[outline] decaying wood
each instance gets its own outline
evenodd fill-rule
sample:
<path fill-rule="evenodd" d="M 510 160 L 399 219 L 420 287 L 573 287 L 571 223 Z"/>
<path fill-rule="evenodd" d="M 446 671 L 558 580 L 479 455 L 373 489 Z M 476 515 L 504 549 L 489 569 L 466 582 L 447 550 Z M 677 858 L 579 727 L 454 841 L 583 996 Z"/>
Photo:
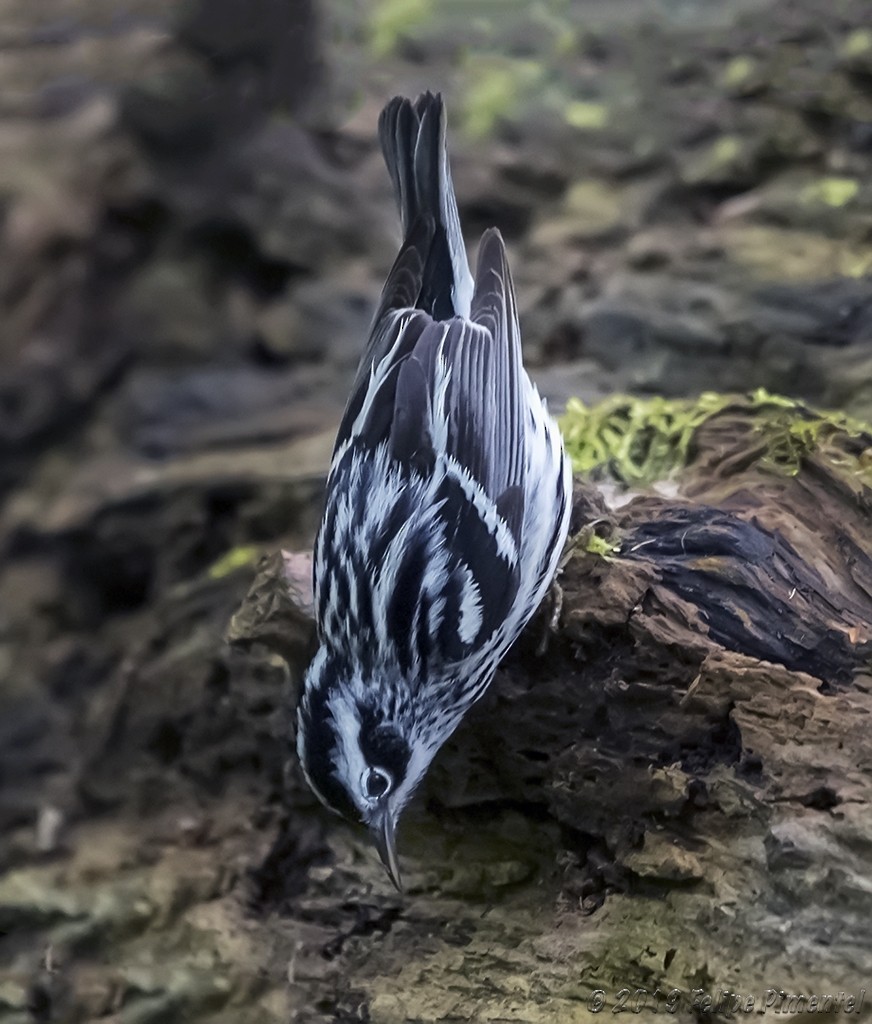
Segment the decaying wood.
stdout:
<path fill-rule="evenodd" d="M 338 988 L 347 1004 L 366 1004 L 375 1019 L 587 1019 L 590 994 L 601 987 L 609 1010 L 621 988 L 682 992 L 679 1016 L 693 1017 L 693 991 L 752 994 L 761 1008 L 767 989 L 807 994 L 861 990 L 872 970 L 872 674 L 872 492 L 865 484 L 869 438 L 832 431 L 788 463 L 774 453 L 757 408 L 737 399 L 696 431 L 691 458 L 672 497 L 648 491 L 611 510 L 594 485 L 578 485 L 575 523 L 583 532 L 562 576 L 564 614 L 543 658 L 535 652 L 545 612 L 504 665 L 494 685 L 439 757 L 400 839 L 408 896 L 390 894 L 361 835 L 324 819 L 325 856 L 288 909 L 303 935 L 297 985 L 308 1000 Z M 275 593 L 248 606 L 248 631 L 263 639 L 259 615 L 275 620 Z M 300 788 L 293 787 L 287 830 L 294 833 Z M 253 594 L 263 596 L 276 571 L 268 566 Z M 299 618 L 299 608 L 286 596 L 283 613 Z"/>
<path fill-rule="evenodd" d="M 687 1005 L 692 990 L 854 992 L 871 977 L 868 623 L 869 438 L 853 430 L 823 434 L 794 407 L 792 432 L 740 401 L 696 430 L 684 473 L 619 508 L 607 483 L 578 489 L 579 542 L 564 579 L 564 615 L 551 635 L 543 614 L 434 769 L 399 837 L 409 892 L 395 895 L 363 831 L 324 814 L 295 773 L 290 707 L 311 643 L 304 593 L 290 603 L 279 555 L 234 623 L 241 646 L 222 642 L 263 551 L 310 544 L 332 442 L 373 306 L 396 251 L 396 219 L 373 129 L 386 92 L 448 82 L 470 22 L 465 4 L 325 4 L 321 46 L 310 0 L 190 0 L 186 3 L 43 0 L 4 6 L 3 173 L 0 430 L 0 1023 L 285 1024 L 289 1021 L 586 1020 L 597 988 L 607 1017 L 622 987 L 681 991 L 678 1019 L 706 1019 Z M 497 60 L 473 61 L 451 90 L 458 187 L 470 235 L 496 223 L 512 238 L 527 357 L 551 405 L 624 391 L 673 397 L 762 385 L 870 419 L 872 332 L 869 157 L 871 50 L 867 0 L 682 4 L 594 3 L 554 4 L 530 36 L 530 5 L 513 4 L 472 33 Z M 596 65 L 596 95 L 578 95 L 581 51 Z M 525 95 L 492 88 L 520 73 Z"/>
<path fill-rule="evenodd" d="M 291 707 L 313 643 L 308 556 L 277 553 L 263 563 L 240 609 L 251 550 L 232 551 L 197 579 L 166 588 L 159 604 L 124 624 L 125 661 L 82 706 L 76 745 L 58 746 L 48 711 L 7 701 L 6 728 L 37 740 L 0 748 L 0 768 L 9 773 L 65 757 L 64 789 L 21 787 L 0 809 L 6 823 L 0 898 L 0 1017 L 21 1024 L 28 1019 L 153 1021 L 207 1019 L 214 1024 L 337 1021 L 587 1021 L 617 1006 L 670 1009 L 678 1021 L 725 1017 L 725 990 L 772 1012 L 799 994 L 858 998 L 872 974 L 872 756 L 870 437 L 771 402 L 725 402 L 693 432 L 685 467 L 675 478 L 632 495 L 608 483 L 578 482 L 575 507 L 576 544 L 562 576 L 563 606 L 557 630 L 548 634 L 551 608 L 543 607 L 483 698 L 439 756 L 399 832 L 406 894 L 393 891 L 363 829 L 326 814 L 304 785 L 293 755 Z M 55 821 L 49 843 L 25 823 L 36 800 L 42 821 Z M 214 624 L 231 621 L 231 650 L 221 643 Z"/>

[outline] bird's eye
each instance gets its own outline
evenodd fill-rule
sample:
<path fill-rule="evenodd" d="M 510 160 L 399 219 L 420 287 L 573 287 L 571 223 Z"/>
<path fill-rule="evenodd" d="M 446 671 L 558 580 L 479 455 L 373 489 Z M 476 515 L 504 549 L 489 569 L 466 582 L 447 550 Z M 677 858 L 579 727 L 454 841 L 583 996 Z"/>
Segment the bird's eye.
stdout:
<path fill-rule="evenodd" d="M 373 768 L 367 771 L 364 776 L 364 790 L 368 798 L 373 799 L 378 799 L 385 795 L 391 786 L 391 778 L 383 769 Z"/>

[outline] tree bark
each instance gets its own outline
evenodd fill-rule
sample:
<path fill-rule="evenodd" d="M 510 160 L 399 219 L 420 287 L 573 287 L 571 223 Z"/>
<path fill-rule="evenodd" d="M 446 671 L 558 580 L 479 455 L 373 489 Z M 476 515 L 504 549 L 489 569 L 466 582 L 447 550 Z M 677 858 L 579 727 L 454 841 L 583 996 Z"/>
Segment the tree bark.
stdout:
<path fill-rule="evenodd" d="M 801 407 L 760 399 L 729 402 L 694 431 L 689 460 L 667 498 L 650 490 L 609 509 L 598 486 L 579 483 L 576 498 L 576 547 L 561 577 L 564 612 L 543 657 L 536 652 L 546 616 L 539 617 L 505 663 L 492 687 L 437 759 L 399 839 L 408 894 L 392 894 L 361 834 L 324 816 L 325 858 L 292 902 L 292 917 L 307 924 L 296 982 L 312 999 L 338 991 L 341 1005 L 363 1005 L 380 1021 L 466 1019 L 575 1020 L 622 1003 L 673 1010 L 683 1019 L 740 1006 L 784 1010 L 791 997 L 851 993 L 857 1002 L 872 968 L 872 742 L 867 724 L 872 711 L 869 435 L 839 428 Z M 266 636 L 256 602 L 234 621 L 233 639 Z M 300 780 L 291 787 L 287 834 L 299 829 Z M 276 860 L 296 853 L 286 838 L 277 846 L 264 877 L 276 881 Z M 271 596 L 264 619 L 275 624 L 276 602 Z M 301 603 L 290 600 L 284 612 L 299 619 Z"/>
<path fill-rule="evenodd" d="M 544 607 L 435 763 L 399 831 L 405 895 L 394 892 L 363 829 L 325 813 L 300 778 L 292 743 L 293 701 L 313 645 L 309 555 L 276 555 L 262 565 L 240 609 L 251 550 L 232 551 L 195 580 L 165 588 L 157 604 L 100 629 L 125 652 L 123 667 L 82 700 L 70 732 L 53 720 L 57 707 L 7 699 L 0 764 L 4 777 L 26 779 L 4 802 L 0 865 L 0 1016 L 4 1024 L 36 1020 L 152 1022 L 207 1020 L 212 1024 L 344 1021 L 587 1021 L 618 1008 L 696 1021 L 752 1009 L 784 1013 L 802 1008 L 857 1009 L 872 971 L 872 713 L 869 435 L 790 403 L 759 397 L 721 402 L 682 437 L 680 469 L 666 481 L 631 493 L 606 480 L 577 482 L 574 549 L 562 575 L 563 613 L 553 633 Z M 58 664 L 54 686 L 74 687 L 76 666 L 51 647 Z M 630 445 L 636 453 L 661 441 L 644 422 Z M 132 502 L 130 529 L 139 538 L 152 511 Z M 45 601 L 45 585 L 31 598 L 23 574 L 10 590 L 18 601 Z M 228 651 L 213 627 L 234 611 Z"/>

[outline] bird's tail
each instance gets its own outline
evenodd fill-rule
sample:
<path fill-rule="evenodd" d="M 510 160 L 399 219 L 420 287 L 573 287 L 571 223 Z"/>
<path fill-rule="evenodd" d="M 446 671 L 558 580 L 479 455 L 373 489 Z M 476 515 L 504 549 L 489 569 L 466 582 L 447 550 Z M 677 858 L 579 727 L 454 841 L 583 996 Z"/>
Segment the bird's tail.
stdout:
<path fill-rule="evenodd" d="M 440 320 L 457 314 L 468 316 L 473 290 L 473 281 L 469 270 L 446 149 L 446 118 L 441 95 L 425 92 L 413 102 L 405 98 L 395 96 L 383 109 L 379 123 L 379 135 L 387 167 L 394 185 L 406 242 L 417 236 L 423 221 L 430 229 L 422 233 L 429 239 L 428 251 L 423 254 L 422 293 L 418 304 Z"/>

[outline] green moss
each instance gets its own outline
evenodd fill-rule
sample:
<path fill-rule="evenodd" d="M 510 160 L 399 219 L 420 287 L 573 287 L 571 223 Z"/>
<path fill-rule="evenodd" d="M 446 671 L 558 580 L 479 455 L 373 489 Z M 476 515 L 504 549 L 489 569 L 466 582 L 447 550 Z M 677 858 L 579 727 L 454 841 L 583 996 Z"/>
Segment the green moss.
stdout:
<path fill-rule="evenodd" d="M 609 540 L 591 531 L 588 536 L 584 539 L 584 550 L 589 553 L 597 555 L 605 559 L 609 558 L 619 550 L 620 546 L 618 542 Z"/>
<path fill-rule="evenodd" d="M 865 29 L 858 29 L 850 33 L 844 41 L 841 49 L 841 53 L 844 58 L 851 59 L 855 59 L 859 57 L 864 57 L 872 53 L 872 30 Z"/>
<path fill-rule="evenodd" d="M 571 399 L 561 423 L 567 449 L 576 471 L 587 474 L 604 472 L 626 483 L 647 483 L 668 477 L 685 465 L 692 436 L 699 425 L 728 403 L 729 398 L 707 392 L 695 401 L 672 400 L 659 397 L 642 399 L 625 396 L 615 396 L 593 407 L 587 407 L 579 400 Z"/>
<path fill-rule="evenodd" d="M 559 28 L 555 33 L 553 45 L 554 57 L 563 57 L 572 56 L 578 48 L 579 44 L 579 39 L 578 30 L 573 26 L 563 24 Z"/>
<path fill-rule="evenodd" d="M 209 568 L 208 574 L 211 579 L 221 579 L 240 569 L 254 567 L 261 554 L 261 550 L 257 547 L 250 545 L 242 545 L 229 550 Z"/>
<path fill-rule="evenodd" d="M 608 108 L 603 103 L 577 100 L 569 103 L 566 107 L 564 113 L 566 122 L 573 127 L 582 130 L 596 130 L 605 127 L 609 118 Z"/>
<path fill-rule="evenodd" d="M 734 88 L 743 85 L 757 71 L 757 63 L 751 58 L 746 55 L 741 55 L 732 59 L 723 71 L 722 83 L 729 88 Z"/>
<path fill-rule="evenodd" d="M 752 146 L 748 141 L 736 135 L 724 135 L 697 154 L 688 159 L 683 169 L 682 176 L 685 182 L 691 185 L 717 184 L 725 182 L 734 182 L 738 176 L 745 175 L 753 159 Z"/>
<path fill-rule="evenodd" d="M 721 86 L 727 93 L 737 96 L 749 96 L 765 88 L 766 83 L 764 75 L 758 62 L 747 55 L 740 55 L 732 59 L 725 67 L 720 79 Z"/>
<path fill-rule="evenodd" d="M 516 114 L 524 99 L 540 85 L 544 76 L 544 67 L 536 61 L 490 55 L 486 56 L 477 53 L 468 60 L 464 72 L 464 104 L 462 112 L 463 127 L 470 136 L 479 138 L 488 136 L 500 121 Z"/>
<path fill-rule="evenodd" d="M 872 245 L 826 237 L 817 233 L 766 225 L 734 223 L 723 226 L 718 236 L 729 260 L 752 274 L 757 281 L 817 281 L 826 276 L 864 277 L 872 271 Z"/>
<path fill-rule="evenodd" d="M 742 397 L 707 392 L 694 400 L 616 396 L 590 408 L 577 399 L 571 399 L 561 423 L 567 450 L 576 472 L 596 476 L 606 475 L 628 484 L 647 484 L 674 476 L 687 464 L 695 432 L 707 421 L 732 406 L 745 405 L 753 414 L 749 421 L 764 441 L 758 462 L 778 474 L 796 475 L 806 457 L 822 451 L 831 463 L 847 473 L 872 484 L 872 428 L 841 413 L 814 412 L 800 402 L 761 389 Z"/>
<path fill-rule="evenodd" d="M 841 177 L 825 177 L 806 186 L 800 194 L 800 202 L 807 204 L 818 205 L 822 204 L 831 207 L 843 207 L 856 197 L 859 192 L 859 183 L 856 179 Z"/>
<path fill-rule="evenodd" d="M 784 475 L 796 475 L 802 467 L 804 460 L 822 451 L 829 462 L 849 475 L 858 477 L 861 481 L 872 484 L 872 428 L 842 413 L 815 413 L 796 401 L 782 400 L 784 404 L 773 408 L 755 426 L 765 440 L 766 448 L 761 463 Z"/>
<path fill-rule="evenodd" d="M 369 24 L 370 46 L 374 57 L 379 58 L 389 55 L 396 49 L 399 42 L 427 22 L 433 13 L 432 0 L 379 0 L 373 5 Z"/>
<path fill-rule="evenodd" d="M 593 179 L 587 179 L 570 184 L 565 196 L 560 216 L 563 223 L 572 230 L 577 237 L 588 237 L 600 235 L 620 227 L 628 215 L 628 197 L 626 191 Z"/>

